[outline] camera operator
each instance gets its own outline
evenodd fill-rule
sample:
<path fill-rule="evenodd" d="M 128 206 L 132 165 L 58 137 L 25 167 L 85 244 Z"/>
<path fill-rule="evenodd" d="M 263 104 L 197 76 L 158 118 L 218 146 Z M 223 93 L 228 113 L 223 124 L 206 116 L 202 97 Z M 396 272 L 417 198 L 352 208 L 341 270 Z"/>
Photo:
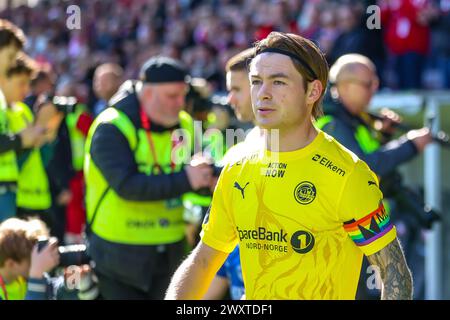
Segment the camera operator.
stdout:
<path fill-rule="evenodd" d="M 85 264 L 86 259 L 74 259 L 82 254 L 82 252 L 68 252 L 67 248 L 58 247 L 58 242 L 56 238 L 49 238 L 49 233 L 44 223 L 39 219 L 24 220 L 12 218 L 0 223 L 0 300 L 20 300 L 77 299 L 88 300 L 97 298 L 98 292 L 95 286 L 95 278 L 89 265 Z M 64 276 L 50 277 L 49 272 L 58 267 L 64 267 Z M 78 284 L 67 285 L 75 278 L 74 272 L 77 272 Z M 80 265 L 70 265 L 79 261 Z M 47 239 L 42 241 L 38 239 Z"/>
<path fill-rule="evenodd" d="M 340 57 L 330 69 L 331 95 L 332 100 L 328 107 L 325 115 L 317 120 L 316 126 L 328 133 L 366 162 L 369 166 L 381 179 L 380 186 L 386 198 L 391 201 L 393 194 L 388 194 L 384 188 L 398 166 L 410 160 L 423 150 L 432 140 L 429 128 L 424 128 L 410 131 L 396 140 L 389 140 L 394 132 L 395 123 L 399 123 L 400 119 L 398 115 L 392 111 L 386 109 L 382 111 L 382 122 L 376 121 L 368 114 L 369 102 L 377 90 L 379 82 L 374 64 L 367 57 L 357 54 L 350 54 Z M 358 290 L 358 295 L 365 294 L 373 295 L 375 293 L 363 293 L 367 290 L 364 279 L 363 290 Z M 395 208 L 395 201 L 386 202 L 387 209 L 391 205 Z M 394 221 L 399 218 L 398 211 L 393 216 Z M 362 274 L 366 274 L 365 269 L 368 265 L 364 264 Z M 412 264 L 413 272 L 416 267 Z M 403 245 L 408 245 L 404 240 Z M 399 233 L 401 239 L 401 229 L 401 227 Z M 408 253 L 408 247 L 404 250 Z M 416 291 L 419 286 L 415 286 Z"/>
<path fill-rule="evenodd" d="M 126 81 L 109 103 L 112 107 L 105 109 L 95 120 L 87 137 L 85 164 L 87 221 L 89 237 L 89 252 L 96 265 L 96 273 L 99 279 L 100 293 L 106 299 L 162 299 L 172 274 L 184 254 L 185 229 L 181 197 L 184 193 L 211 186 L 212 168 L 202 158 L 196 165 L 184 165 L 171 157 L 175 148 L 171 133 L 178 128 L 193 133 L 193 120 L 184 110 L 188 73 L 178 60 L 160 56 L 149 59 L 141 69 L 141 81 Z"/>
<path fill-rule="evenodd" d="M 47 247 L 39 252 L 36 244 L 40 236 L 48 236 L 48 231 L 42 221 L 38 220 L 30 220 L 28 221 L 12 218 L 0 223 L 0 300 L 46 299 L 46 295 L 48 284 L 46 272 L 51 270 L 59 264 L 59 256 L 57 243 L 56 239 L 52 239 Z"/>
<path fill-rule="evenodd" d="M 6 80 L 6 74 L 10 67 L 14 65 L 17 55 L 24 45 L 25 41 L 25 37 L 22 30 L 8 21 L 0 19 L 0 222 L 16 214 L 16 196 L 18 173 L 16 154 L 26 148 L 30 148 L 34 146 L 39 138 L 44 134 L 43 128 L 36 126 L 29 126 L 17 133 L 12 133 L 9 127 L 9 122 L 6 115 L 7 105 L 4 95 L 4 87 Z"/>
<path fill-rule="evenodd" d="M 419 153 L 423 151 L 426 145 L 432 141 L 431 135 L 428 128 L 413 130 L 400 138 L 381 145 L 379 136 L 374 127 L 374 122 L 368 114 L 369 102 L 378 89 L 378 80 L 374 64 L 367 57 L 357 54 L 348 54 L 339 58 L 330 70 L 330 81 L 332 85 L 330 92 L 333 100 L 329 111 L 326 111 L 326 116 L 319 119 L 315 124 L 333 136 L 367 163 L 376 174 L 382 177 L 391 172 L 401 164 L 410 160 Z M 378 131 L 392 133 L 394 124 L 400 120 L 392 110 L 382 110 L 384 119 Z"/>
<path fill-rule="evenodd" d="M 30 91 L 26 98 L 24 99 L 24 103 L 28 105 L 33 110 L 39 98 L 43 96 L 43 95 L 47 95 L 54 91 L 55 84 L 56 80 L 56 76 L 52 70 L 50 65 L 46 64 L 40 64 L 36 73 L 35 77 L 31 80 L 30 85 Z"/>
<path fill-rule="evenodd" d="M 16 60 L 16 64 L 8 70 L 6 80 L 3 86 L 7 103 L 7 115 L 10 128 L 13 133 L 19 132 L 32 125 L 36 125 L 36 121 L 39 121 L 39 126 L 45 128 L 45 134 L 38 139 L 34 148 L 24 150 L 16 155 L 18 165 L 19 173 L 17 184 L 17 194 L 16 198 L 17 212 L 17 217 L 38 216 L 49 225 L 48 209 L 51 207 L 51 198 L 47 174 L 45 169 L 51 152 L 51 144 L 54 139 L 51 133 L 51 126 L 58 127 L 62 119 L 62 114 L 59 113 L 54 106 L 50 105 L 43 106 L 38 112 L 36 118 L 29 106 L 22 102 L 29 90 L 30 81 L 33 76 L 36 69 L 34 60 L 21 53 Z M 45 121 L 42 119 L 45 112 Z M 50 126 L 50 122 L 55 123 Z"/>
<path fill-rule="evenodd" d="M 75 82 L 65 82 L 57 88 L 55 96 L 49 96 L 48 98 L 64 116 L 64 120 L 56 133 L 58 138 L 54 148 L 53 156 L 48 169 L 53 200 L 51 211 L 54 224 L 51 229 L 61 242 L 68 243 L 80 243 L 82 229 L 85 223 L 84 188 L 84 183 L 82 170 L 84 158 L 84 147 L 88 130 L 93 120 L 86 105 L 79 101 L 80 93 L 79 88 Z"/>

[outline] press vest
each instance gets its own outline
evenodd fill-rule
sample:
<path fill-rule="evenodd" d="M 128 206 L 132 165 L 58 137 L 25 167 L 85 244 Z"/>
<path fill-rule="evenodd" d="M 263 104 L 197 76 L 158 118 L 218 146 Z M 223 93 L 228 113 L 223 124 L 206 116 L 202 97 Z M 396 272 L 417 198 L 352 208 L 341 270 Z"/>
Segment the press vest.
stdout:
<path fill-rule="evenodd" d="M 83 169 L 84 152 L 85 144 L 85 138 L 83 134 L 76 126 L 79 118 L 84 111 L 85 113 L 86 107 L 82 104 L 77 104 L 74 112 L 67 114 L 66 119 L 66 124 L 68 129 L 70 142 L 71 146 L 72 160 L 72 165 L 75 171 L 82 171 Z"/>
<path fill-rule="evenodd" d="M 370 131 L 365 125 L 359 124 L 356 129 L 354 136 L 358 144 L 364 153 L 364 154 L 368 154 L 372 153 L 380 148 L 380 144 L 378 140 L 374 137 L 372 135 Z M 334 120 L 334 117 L 331 115 L 326 115 L 316 120 L 315 125 L 318 129 L 323 129 L 326 125 Z"/>
<path fill-rule="evenodd" d="M 13 182 L 17 181 L 18 177 L 18 170 L 15 151 L 11 150 L 0 154 L 0 182 Z M 7 112 L 7 105 L 2 91 L 0 89 L 0 134 L 4 135 L 5 134 L 11 133 L 8 123 Z"/>
<path fill-rule="evenodd" d="M 45 210 L 51 207 L 51 198 L 48 177 L 44 166 L 39 148 L 35 148 L 31 150 L 29 155 L 23 164 L 19 171 L 18 180 L 17 196 L 16 201 L 18 207 L 34 210 Z M 34 121 L 34 115 L 26 104 L 21 102 L 18 102 L 13 104 L 11 108 L 7 110 L 7 115 L 10 126 L 10 130 L 14 133 L 17 133 L 21 131 Z"/>
<path fill-rule="evenodd" d="M 89 131 L 86 143 L 84 169 L 86 184 L 86 195 L 87 219 L 90 230 L 97 235 L 105 240 L 124 244 L 145 245 L 151 245 L 177 242 L 184 237 L 183 207 L 180 198 L 157 201 L 131 201 L 123 199 L 110 187 L 91 157 L 90 151 L 93 136 L 98 126 L 103 123 L 109 123 L 117 127 L 127 140 L 130 148 L 133 153 L 138 167 L 138 171 L 147 175 L 157 174 L 146 131 L 142 128 L 136 129 L 132 122 L 125 113 L 114 108 L 107 108 L 96 118 Z M 152 138 L 159 165 L 165 174 L 182 171 L 183 161 L 171 162 L 172 144 L 172 132 L 166 131 L 161 133 L 152 131 Z M 180 114 L 180 127 L 190 133 L 189 137 L 193 137 L 193 119 L 183 110 Z M 183 149 L 179 148 L 177 154 L 179 159 L 189 155 Z M 184 143 L 191 143 L 191 140 Z"/>
<path fill-rule="evenodd" d="M 27 283 L 25 279 L 21 277 L 20 276 L 17 280 L 11 283 L 5 285 L 5 288 L 8 296 L 8 300 L 25 300 L 27 288 Z M 0 300 L 6 300 L 5 294 L 4 293 L 1 287 L 0 288 Z"/>
<path fill-rule="evenodd" d="M 354 136 L 357 142 L 364 154 L 368 154 L 372 153 L 376 151 L 380 148 L 380 142 L 372 135 L 370 131 L 365 125 L 359 124 L 356 128 L 355 133 L 354 131 Z M 316 127 L 322 130 L 326 125 L 334 120 L 334 117 L 331 115 L 326 115 L 317 119 L 315 123 Z M 383 202 L 386 212 L 391 212 L 391 206 L 388 199 L 383 199 Z"/>

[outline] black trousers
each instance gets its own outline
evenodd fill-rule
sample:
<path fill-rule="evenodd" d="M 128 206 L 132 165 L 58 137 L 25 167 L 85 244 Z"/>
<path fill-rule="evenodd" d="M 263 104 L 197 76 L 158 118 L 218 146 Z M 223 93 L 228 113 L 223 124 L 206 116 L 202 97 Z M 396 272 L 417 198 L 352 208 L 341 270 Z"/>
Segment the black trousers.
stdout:
<path fill-rule="evenodd" d="M 102 299 L 109 300 L 162 300 L 168 287 L 172 275 L 167 272 L 156 273 L 152 275 L 152 283 L 149 291 L 146 292 L 132 286 L 120 282 L 120 279 L 110 277 L 98 272 L 96 274 L 98 278 L 99 291 Z"/>
<path fill-rule="evenodd" d="M 170 244 L 150 246 L 133 246 L 115 245 L 108 248 L 103 247 L 91 248 L 93 252 L 92 258 L 96 264 L 95 271 L 98 278 L 98 282 L 101 298 L 108 300 L 148 300 L 146 299 L 158 300 L 163 299 L 171 279 L 178 266 L 179 266 L 185 253 L 185 240 Z M 106 260 L 99 255 L 94 253 L 99 249 L 103 249 Z M 121 262 L 117 261 L 114 257 L 120 257 Z M 99 257 L 97 262 L 95 257 Z"/>

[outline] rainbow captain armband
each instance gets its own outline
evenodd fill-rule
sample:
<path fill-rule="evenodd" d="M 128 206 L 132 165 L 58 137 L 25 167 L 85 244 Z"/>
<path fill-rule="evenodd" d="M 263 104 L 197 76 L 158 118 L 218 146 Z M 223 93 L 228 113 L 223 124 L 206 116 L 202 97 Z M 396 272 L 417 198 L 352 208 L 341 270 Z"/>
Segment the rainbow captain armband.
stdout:
<path fill-rule="evenodd" d="M 366 255 L 372 254 L 382 249 L 386 245 L 396 238 L 396 233 L 395 228 L 391 222 L 389 214 L 386 211 L 382 202 L 380 201 L 378 208 L 368 215 L 356 221 L 354 219 L 350 221 L 345 222 L 343 226 L 345 230 L 356 245 L 361 248 Z"/>

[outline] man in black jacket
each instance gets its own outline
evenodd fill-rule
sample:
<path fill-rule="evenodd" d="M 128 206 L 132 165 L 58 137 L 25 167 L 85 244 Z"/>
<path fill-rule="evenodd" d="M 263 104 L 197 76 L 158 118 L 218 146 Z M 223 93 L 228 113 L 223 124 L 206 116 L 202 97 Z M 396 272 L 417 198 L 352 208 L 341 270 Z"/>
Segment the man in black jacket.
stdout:
<path fill-rule="evenodd" d="M 195 166 L 181 163 L 173 156 L 178 142 L 171 137 L 175 129 L 189 131 L 193 126 L 192 118 L 183 111 L 187 89 L 187 72 L 178 61 L 163 56 L 149 59 L 141 69 L 141 81 L 126 81 L 109 103 L 112 107 L 102 112 L 93 123 L 87 138 L 85 163 L 87 222 L 90 235 L 90 254 L 95 262 L 101 295 L 107 299 L 162 299 L 170 278 L 184 253 L 184 223 L 182 217 L 183 209 L 180 198 L 184 193 L 211 186 L 212 180 L 212 169 L 205 161 L 199 160 Z"/>
<path fill-rule="evenodd" d="M 372 170 L 381 178 L 380 185 L 385 197 L 389 202 L 386 207 L 390 204 L 397 208 L 393 217 L 396 223 L 403 219 L 399 218 L 400 211 L 391 191 L 394 188 L 388 186 L 387 180 L 393 181 L 394 173 L 398 166 L 410 160 L 420 153 L 432 141 L 430 132 L 428 128 L 412 130 L 395 140 L 389 140 L 394 130 L 394 124 L 399 121 L 399 116 L 389 110 L 382 110 L 383 120 L 376 124 L 367 112 L 370 101 L 372 97 L 378 89 L 378 80 L 375 66 L 367 57 L 357 54 L 348 54 L 339 58 L 330 70 L 331 94 L 332 100 L 327 108 L 326 115 L 317 121 L 317 126 L 334 137 L 346 147 L 367 163 Z M 367 299 L 376 297 L 379 293 L 367 287 L 366 277 L 372 275 L 366 261 L 364 261 L 357 298 Z M 414 253 L 408 255 L 410 247 L 406 240 L 411 231 L 407 230 L 399 234 L 405 249 L 406 255 L 416 277 L 422 270 L 415 260 Z M 421 285 L 415 285 L 416 296 Z M 406 212 L 410 217 L 412 212 Z"/>
<path fill-rule="evenodd" d="M 370 100 L 377 90 L 379 81 L 376 75 L 376 69 L 374 65 L 367 57 L 357 54 L 349 54 L 340 57 L 330 70 L 330 76 L 332 101 L 325 112 L 328 116 L 319 119 L 318 123 L 320 128 L 336 138 L 340 142 L 368 164 L 377 175 L 382 177 L 391 172 L 401 164 L 406 162 L 424 150 L 425 146 L 431 142 L 431 135 L 428 128 L 424 128 L 417 130 L 412 130 L 398 139 L 383 143 L 378 135 L 382 132 L 388 135 L 392 134 L 393 126 L 398 120 L 398 116 L 391 111 L 383 110 L 383 120 L 380 127 L 375 130 L 373 120 L 367 113 Z"/>

